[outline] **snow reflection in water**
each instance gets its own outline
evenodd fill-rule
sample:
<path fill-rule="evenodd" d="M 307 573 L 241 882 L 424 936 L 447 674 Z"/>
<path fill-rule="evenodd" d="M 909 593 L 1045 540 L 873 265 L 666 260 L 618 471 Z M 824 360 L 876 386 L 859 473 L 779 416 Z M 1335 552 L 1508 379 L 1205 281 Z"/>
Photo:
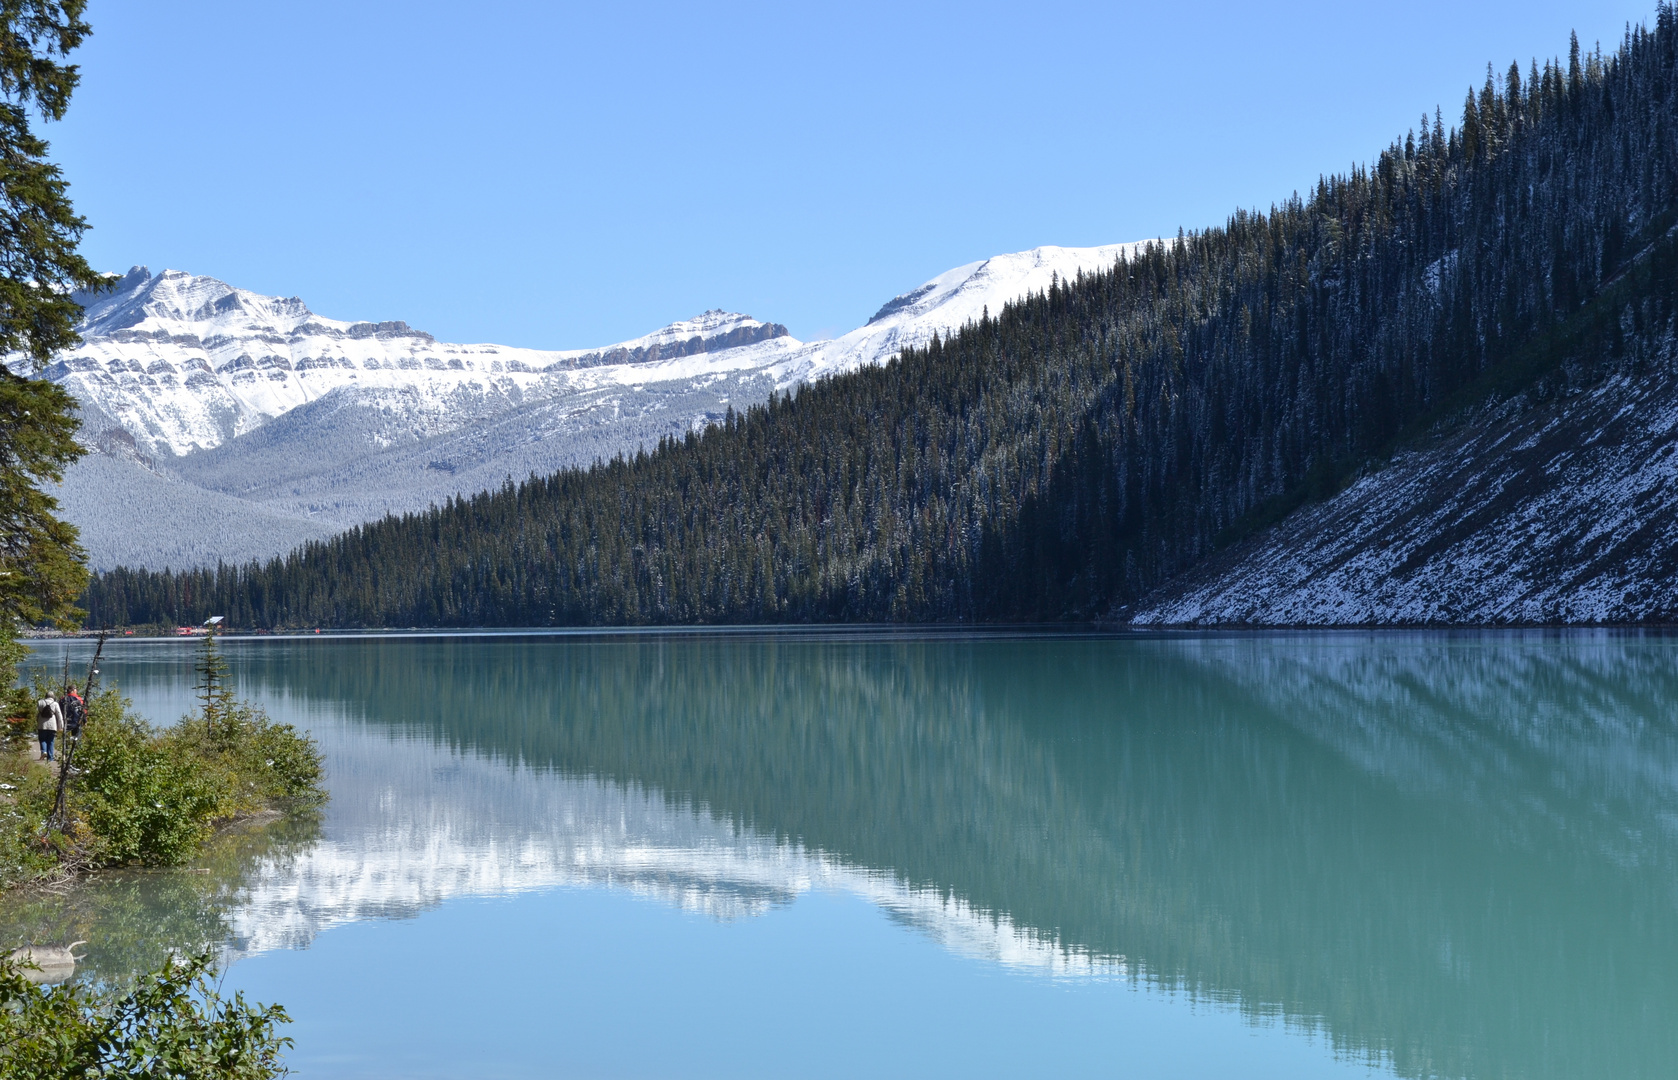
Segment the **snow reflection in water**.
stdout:
<path fill-rule="evenodd" d="M 755 917 L 815 889 L 839 890 L 866 900 L 961 955 L 1058 975 L 1123 974 L 1123 961 L 1064 946 L 1002 914 L 978 910 L 961 898 L 935 888 L 911 888 L 886 871 L 852 865 L 833 855 L 762 835 L 692 803 L 675 803 L 650 790 L 451 752 L 413 738 L 385 738 L 348 725 L 324 732 L 336 776 L 354 776 L 354 783 L 335 783 L 327 835 L 301 855 L 258 864 L 240 901 L 227 913 L 230 941 L 239 956 L 276 948 L 302 948 L 329 927 L 362 919 L 405 918 L 454 898 L 497 896 L 555 887 L 600 886 L 623 890 L 718 919 Z"/>

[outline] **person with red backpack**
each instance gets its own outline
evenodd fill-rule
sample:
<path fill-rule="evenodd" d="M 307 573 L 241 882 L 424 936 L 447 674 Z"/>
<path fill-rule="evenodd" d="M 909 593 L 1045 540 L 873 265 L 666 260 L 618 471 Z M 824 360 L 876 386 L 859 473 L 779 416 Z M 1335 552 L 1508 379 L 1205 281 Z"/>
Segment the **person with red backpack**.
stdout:
<path fill-rule="evenodd" d="M 65 728 L 72 739 L 79 738 L 86 715 L 86 705 L 84 699 L 79 694 L 75 685 L 71 684 L 62 705 Z"/>

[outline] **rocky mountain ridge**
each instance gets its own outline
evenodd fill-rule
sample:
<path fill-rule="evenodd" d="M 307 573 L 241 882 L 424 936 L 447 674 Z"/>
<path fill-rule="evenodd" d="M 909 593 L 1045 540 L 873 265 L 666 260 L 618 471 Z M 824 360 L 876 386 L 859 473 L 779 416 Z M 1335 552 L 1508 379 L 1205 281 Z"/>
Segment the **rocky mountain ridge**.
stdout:
<path fill-rule="evenodd" d="M 350 323 L 317 316 L 298 298 L 266 297 L 208 278 L 171 270 L 153 277 L 146 267 L 134 267 L 106 294 L 84 297 L 83 344 L 49 368 L 45 376 L 74 390 L 86 410 L 108 421 L 94 440 L 119 427 L 142 451 L 165 459 L 213 449 L 297 408 L 341 390 L 354 392 L 409 391 L 434 400 L 457 394 L 516 397 L 543 391 L 544 376 L 611 366 L 644 365 L 762 345 L 753 361 L 773 360 L 796 344 L 780 326 L 717 310 L 602 350 L 541 351 L 493 345 L 449 345 L 400 321 Z"/>

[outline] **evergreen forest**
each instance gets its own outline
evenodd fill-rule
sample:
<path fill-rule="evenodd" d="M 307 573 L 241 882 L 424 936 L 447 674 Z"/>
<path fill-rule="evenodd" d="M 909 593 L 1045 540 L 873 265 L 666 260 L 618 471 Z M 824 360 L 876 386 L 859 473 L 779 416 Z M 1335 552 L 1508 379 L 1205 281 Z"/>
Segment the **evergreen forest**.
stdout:
<path fill-rule="evenodd" d="M 544 477 L 354 529 L 271 561 L 180 572 L 116 570 L 95 576 L 83 600 L 91 626 L 198 622 L 213 614 L 250 628 L 934 621 L 1048 621 L 1102 618 L 1224 545 L 1338 486 L 1412 436 L 1482 398 L 1567 363 L 1640 363 L 1673 334 L 1678 299 L 1678 17 L 1663 3 L 1653 28 L 1631 28 L 1613 53 L 1570 47 L 1567 58 L 1488 72 L 1450 125 L 1438 109 L 1373 160 L 1263 211 L 1237 211 L 1225 224 L 1149 246 L 1104 272 L 1062 281 L 889 363 L 807 385 L 645 453 Z"/>

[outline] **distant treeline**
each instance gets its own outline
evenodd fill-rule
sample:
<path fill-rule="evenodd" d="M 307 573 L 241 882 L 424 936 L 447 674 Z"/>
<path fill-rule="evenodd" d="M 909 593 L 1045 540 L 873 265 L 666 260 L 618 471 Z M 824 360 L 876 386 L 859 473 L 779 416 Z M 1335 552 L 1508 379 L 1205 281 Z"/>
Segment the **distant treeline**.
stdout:
<path fill-rule="evenodd" d="M 1561 363 L 1640 365 L 1674 329 L 1673 227 L 1678 218 L 1678 23 L 1664 4 L 1654 29 L 1631 30 L 1614 56 L 1591 53 L 1487 77 L 1448 132 L 1439 113 L 1362 167 L 1262 213 L 1238 211 L 1223 228 L 1181 235 L 1100 272 L 1057 284 L 890 363 L 810 385 L 636 457 L 539 479 L 362 527 L 265 563 L 174 573 L 117 570 L 95 577 L 84 600 L 92 625 L 198 621 L 217 613 L 239 626 L 446 626 L 877 620 L 1057 620 L 1095 617 L 1137 597 L 1222 544 L 1334 484 L 1424 421 Z"/>

